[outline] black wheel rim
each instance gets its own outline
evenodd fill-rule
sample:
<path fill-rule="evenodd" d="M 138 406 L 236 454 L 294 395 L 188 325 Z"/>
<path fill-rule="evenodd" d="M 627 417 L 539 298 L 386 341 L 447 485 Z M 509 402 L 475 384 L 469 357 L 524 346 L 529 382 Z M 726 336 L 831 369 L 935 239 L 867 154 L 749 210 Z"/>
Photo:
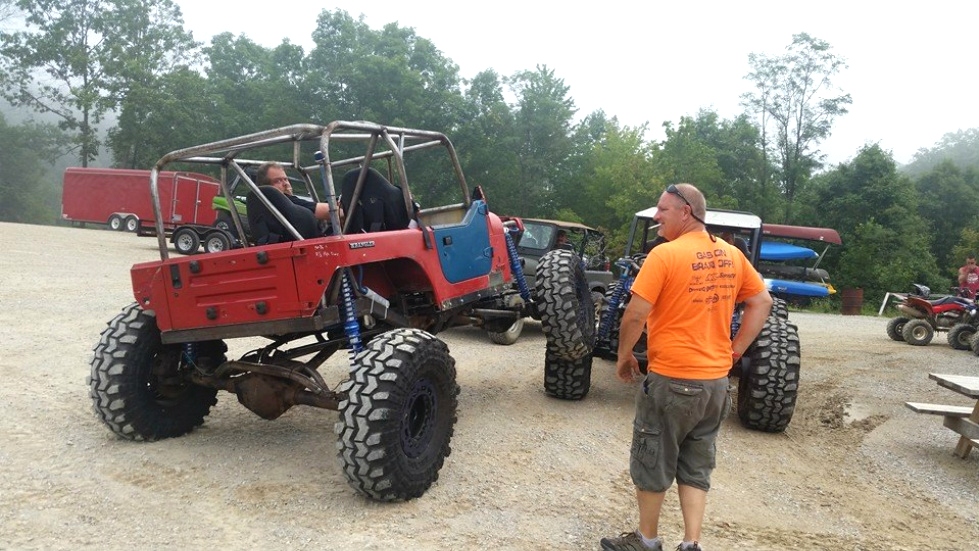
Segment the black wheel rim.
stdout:
<path fill-rule="evenodd" d="M 401 442 L 405 455 L 410 458 L 416 458 L 424 454 L 433 439 L 438 411 L 438 402 L 436 390 L 432 382 L 427 379 L 423 379 L 415 382 L 404 404 L 401 417 Z"/>

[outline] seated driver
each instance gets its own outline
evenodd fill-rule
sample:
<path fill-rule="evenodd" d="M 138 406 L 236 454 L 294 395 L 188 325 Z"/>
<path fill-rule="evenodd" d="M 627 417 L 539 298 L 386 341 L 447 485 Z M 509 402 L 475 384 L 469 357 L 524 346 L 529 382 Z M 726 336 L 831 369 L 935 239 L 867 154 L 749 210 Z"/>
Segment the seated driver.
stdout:
<path fill-rule="evenodd" d="M 308 199 L 296 196 L 293 193 L 291 183 L 282 166 L 276 162 L 268 162 L 261 165 L 258 169 L 256 175 L 256 184 L 260 186 L 267 185 L 271 185 L 280 191 L 289 198 L 292 203 L 309 209 L 314 215 L 317 220 L 324 221 L 329 221 L 330 207 L 328 203 L 322 202 L 315 202 Z M 342 209 L 339 215 L 343 216 Z"/>

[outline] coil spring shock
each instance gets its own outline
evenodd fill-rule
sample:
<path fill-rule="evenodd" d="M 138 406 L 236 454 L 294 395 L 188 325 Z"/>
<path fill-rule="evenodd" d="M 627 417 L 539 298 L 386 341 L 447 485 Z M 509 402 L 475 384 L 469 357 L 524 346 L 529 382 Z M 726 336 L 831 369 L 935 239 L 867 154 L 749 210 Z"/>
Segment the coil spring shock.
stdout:
<path fill-rule="evenodd" d="M 342 302 L 344 317 L 344 332 L 350 344 L 351 349 L 349 354 L 352 361 L 355 355 L 363 350 L 360 327 L 355 315 L 353 291 L 349 278 L 349 274 L 344 273 L 341 288 Z"/>
<path fill-rule="evenodd" d="M 619 266 L 622 274 L 619 279 L 619 284 L 613 292 L 608 303 L 606 311 L 601 319 L 597 339 L 602 342 L 608 342 L 613 321 L 618 309 L 622 302 L 623 297 L 631 290 L 631 286 L 634 280 L 631 274 L 632 262 L 627 259 L 621 259 L 615 263 Z"/>
<path fill-rule="evenodd" d="M 521 298 L 526 302 L 531 302 L 530 294 L 522 268 L 520 264 L 516 246 L 511 235 L 511 231 L 507 231 L 505 234 L 506 243 L 511 271 L 512 271 L 516 280 Z"/>

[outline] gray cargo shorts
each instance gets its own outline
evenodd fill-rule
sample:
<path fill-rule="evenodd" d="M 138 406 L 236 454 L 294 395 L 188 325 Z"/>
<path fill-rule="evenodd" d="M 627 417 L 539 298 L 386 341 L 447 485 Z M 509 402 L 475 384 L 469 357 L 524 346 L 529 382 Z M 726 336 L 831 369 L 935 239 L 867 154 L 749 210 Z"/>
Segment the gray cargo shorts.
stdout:
<path fill-rule="evenodd" d="M 715 465 L 717 434 L 731 407 L 731 401 L 728 378 L 709 380 L 672 379 L 650 372 L 646 377 L 636 399 L 636 415 L 630 457 L 630 473 L 635 486 L 640 490 L 652 492 L 665 492 L 674 482 L 708 491 L 710 487 L 710 475 Z"/>

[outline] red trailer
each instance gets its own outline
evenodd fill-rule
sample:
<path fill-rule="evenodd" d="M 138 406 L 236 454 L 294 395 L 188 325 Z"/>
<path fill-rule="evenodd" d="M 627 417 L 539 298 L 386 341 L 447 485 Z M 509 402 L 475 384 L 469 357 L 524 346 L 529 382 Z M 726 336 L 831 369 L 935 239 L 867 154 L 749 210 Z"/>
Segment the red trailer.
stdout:
<path fill-rule="evenodd" d="M 62 219 L 80 225 L 87 223 L 106 224 L 112 229 L 148 234 L 154 233 L 155 220 L 150 189 L 150 171 L 146 170 L 73 167 L 66 169 L 63 180 Z M 215 222 L 216 214 L 212 207 L 212 199 L 221 192 L 219 183 L 206 175 L 186 172 L 161 172 L 159 176 L 159 192 L 165 230 L 170 231 L 181 225 L 192 224 L 210 226 Z"/>

